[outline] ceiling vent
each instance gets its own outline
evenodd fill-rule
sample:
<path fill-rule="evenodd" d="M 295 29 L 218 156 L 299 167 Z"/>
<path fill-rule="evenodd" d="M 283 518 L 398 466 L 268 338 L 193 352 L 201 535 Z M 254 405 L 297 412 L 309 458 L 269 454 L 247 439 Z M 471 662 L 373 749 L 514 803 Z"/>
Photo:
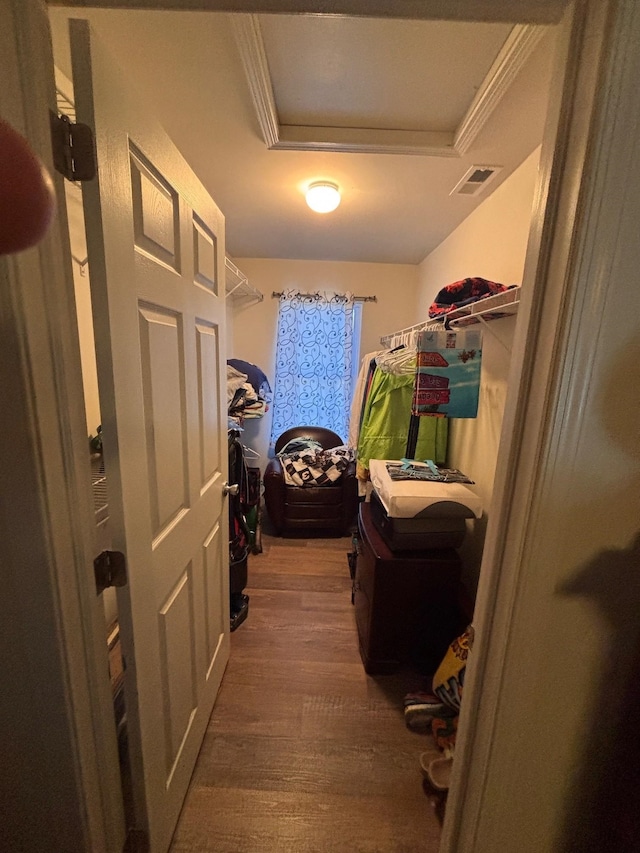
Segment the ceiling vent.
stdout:
<path fill-rule="evenodd" d="M 450 193 L 450 195 L 457 194 L 470 196 L 479 194 L 503 167 L 497 166 L 475 165 L 470 168 Z"/>

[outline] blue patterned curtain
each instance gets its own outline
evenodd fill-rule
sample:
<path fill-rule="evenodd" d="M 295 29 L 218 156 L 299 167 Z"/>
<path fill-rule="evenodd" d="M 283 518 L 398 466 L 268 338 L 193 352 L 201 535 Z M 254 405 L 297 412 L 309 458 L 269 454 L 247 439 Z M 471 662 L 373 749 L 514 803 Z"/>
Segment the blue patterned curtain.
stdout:
<path fill-rule="evenodd" d="M 346 440 L 352 391 L 353 299 L 351 295 L 307 294 L 290 291 L 284 293 L 280 299 L 278 323 L 275 381 L 271 440 L 273 444 L 284 431 L 292 427 L 304 425 L 315 425 L 329 428 Z"/>

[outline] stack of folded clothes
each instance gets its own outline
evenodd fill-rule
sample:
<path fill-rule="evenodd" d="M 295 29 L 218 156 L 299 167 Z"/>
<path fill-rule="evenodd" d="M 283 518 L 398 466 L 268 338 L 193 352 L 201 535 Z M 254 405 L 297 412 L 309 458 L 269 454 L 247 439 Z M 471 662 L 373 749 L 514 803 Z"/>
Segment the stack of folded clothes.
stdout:
<path fill-rule="evenodd" d="M 228 359 L 227 364 L 227 403 L 229 416 L 240 422 L 247 418 L 258 418 L 264 415 L 272 398 L 272 392 L 267 377 L 260 368 L 248 362 L 237 359 Z"/>

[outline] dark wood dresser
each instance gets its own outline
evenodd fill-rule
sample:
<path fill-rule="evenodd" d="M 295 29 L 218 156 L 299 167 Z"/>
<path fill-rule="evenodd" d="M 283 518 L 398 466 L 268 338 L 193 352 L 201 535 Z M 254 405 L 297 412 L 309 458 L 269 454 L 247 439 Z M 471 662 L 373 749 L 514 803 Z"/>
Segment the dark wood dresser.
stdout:
<path fill-rule="evenodd" d="M 412 551 L 391 551 L 373 523 L 369 503 L 361 503 L 359 511 L 359 539 L 353 586 L 353 595 L 361 656 L 367 673 L 380 674 L 393 672 L 407 662 L 426 674 L 434 672 L 452 640 L 462 632 L 468 623 L 469 614 L 461 604 L 460 559 L 455 549 Z"/>

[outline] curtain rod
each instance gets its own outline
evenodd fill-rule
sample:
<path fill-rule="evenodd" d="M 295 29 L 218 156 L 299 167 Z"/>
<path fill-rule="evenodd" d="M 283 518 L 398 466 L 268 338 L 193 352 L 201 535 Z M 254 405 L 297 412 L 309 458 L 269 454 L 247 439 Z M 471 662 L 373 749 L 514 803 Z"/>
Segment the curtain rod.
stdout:
<path fill-rule="evenodd" d="M 356 296 L 352 298 L 356 302 L 372 302 L 377 303 L 377 296 L 373 295 L 374 296 Z M 279 292 L 273 291 L 271 295 L 273 299 L 274 298 L 281 298 L 284 294 L 284 292 Z M 308 293 L 302 292 L 298 292 L 298 295 L 303 296 L 313 296 L 320 295 L 316 292 L 312 292 Z"/>

